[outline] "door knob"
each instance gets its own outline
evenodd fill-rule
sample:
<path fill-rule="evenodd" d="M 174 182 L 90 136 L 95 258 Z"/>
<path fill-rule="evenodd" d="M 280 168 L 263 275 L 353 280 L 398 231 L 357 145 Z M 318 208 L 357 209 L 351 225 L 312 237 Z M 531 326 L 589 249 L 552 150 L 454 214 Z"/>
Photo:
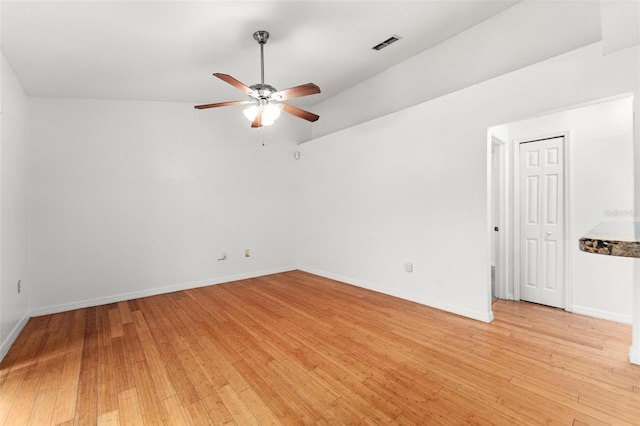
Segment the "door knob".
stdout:
<path fill-rule="evenodd" d="M 552 234 L 552 232 L 551 231 L 547 231 L 546 234 L 547 236 L 551 236 Z"/>

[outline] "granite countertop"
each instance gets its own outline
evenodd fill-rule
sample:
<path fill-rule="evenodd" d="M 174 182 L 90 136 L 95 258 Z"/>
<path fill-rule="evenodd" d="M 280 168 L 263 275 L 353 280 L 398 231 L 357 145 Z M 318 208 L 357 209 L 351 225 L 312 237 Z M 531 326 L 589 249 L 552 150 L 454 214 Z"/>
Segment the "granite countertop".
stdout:
<path fill-rule="evenodd" d="M 600 223 L 579 240 L 579 249 L 582 251 L 596 254 L 640 258 L 640 220 L 621 220 L 619 221 L 606 221 Z"/>

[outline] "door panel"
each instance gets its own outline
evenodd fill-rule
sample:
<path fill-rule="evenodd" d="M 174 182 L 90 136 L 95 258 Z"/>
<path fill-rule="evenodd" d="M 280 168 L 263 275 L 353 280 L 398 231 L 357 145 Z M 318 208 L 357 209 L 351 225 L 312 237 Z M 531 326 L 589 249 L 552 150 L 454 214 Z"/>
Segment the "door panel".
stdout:
<path fill-rule="evenodd" d="M 545 150 L 546 166 L 555 166 L 559 165 L 558 161 L 559 155 L 559 149 L 557 148 L 549 148 Z"/>
<path fill-rule="evenodd" d="M 527 176 L 527 207 L 526 205 L 527 216 L 526 218 L 527 224 L 533 225 L 537 225 L 539 221 L 538 219 L 539 205 L 538 176 Z"/>
<path fill-rule="evenodd" d="M 524 261 L 525 269 L 525 286 L 532 288 L 538 288 L 538 239 L 528 239 L 526 242 L 525 257 Z"/>
<path fill-rule="evenodd" d="M 558 283 L 557 259 L 558 255 L 557 246 L 557 242 L 546 240 L 545 243 L 545 260 L 546 266 L 545 289 L 548 290 L 556 290 Z"/>
<path fill-rule="evenodd" d="M 558 225 L 558 175 L 548 175 L 544 177 L 546 182 L 545 188 L 546 196 L 545 225 Z"/>
<path fill-rule="evenodd" d="M 520 232 L 520 293 L 520 299 L 564 309 L 564 180 L 563 137 L 520 144 Z"/>

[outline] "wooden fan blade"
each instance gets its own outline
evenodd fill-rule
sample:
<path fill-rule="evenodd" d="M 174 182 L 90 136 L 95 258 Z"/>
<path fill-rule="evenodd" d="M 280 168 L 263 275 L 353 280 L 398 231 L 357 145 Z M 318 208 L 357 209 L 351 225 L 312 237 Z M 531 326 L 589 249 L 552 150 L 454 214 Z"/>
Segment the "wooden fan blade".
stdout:
<path fill-rule="evenodd" d="M 254 91 L 244 84 L 231 76 L 227 74 L 219 73 L 214 73 L 213 75 L 249 95 L 254 95 L 255 93 Z"/>
<path fill-rule="evenodd" d="M 310 112 L 288 104 L 281 103 L 283 111 L 295 116 L 306 120 L 312 122 L 319 120 L 319 116 L 315 114 Z"/>
<path fill-rule="evenodd" d="M 252 101 L 244 100 L 240 100 L 236 101 L 230 101 L 217 103 L 200 105 L 194 106 L 194 108 L 199 109 L 204 109 L 220 107 L 226 106 L 237 105 L 252 103 Z"/>
<path fill-rule="evenodd" d="M 262 112 L 260 109 L 257 114 L 255 118 L 251 124 L 251 127 L 254 128 L 262 127 Z"/>
<path fill-rule="evenodd" d="M 271 95 L 273 99 L 278 100 L 285 100 L 320 93 L 320 88 L 311 82 L 306 84 L 300 85 L 277 92 Z"/>

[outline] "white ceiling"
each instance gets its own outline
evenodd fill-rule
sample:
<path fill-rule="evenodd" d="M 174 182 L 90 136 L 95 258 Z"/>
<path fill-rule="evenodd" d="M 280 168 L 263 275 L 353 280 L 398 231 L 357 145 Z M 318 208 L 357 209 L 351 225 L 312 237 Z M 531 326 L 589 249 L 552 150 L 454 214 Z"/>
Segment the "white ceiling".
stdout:
<path fill-rule="evenodd" d="M 212 76 L 213 71 L 226 73 L 249 85 L 260 81 L 259 46 L 252 37 L 254 31 L 264 29 L 272 34 L 265 48 L 265 82 L 281 89 L 309 82 L 317 84 L 323 93 L 303 99 L 298 104 L 309 105 L 341 91 L 461 32 L 512 6 L 518 1 L 438 1 L 107 1 L 1 1 L 1 49 L 29 96 L 174 101 L 202 103 L 244 99 L 244 94 Z M 404 38 L 384 50 L 374 51 L 371 47 L 395 34 Z"/>

